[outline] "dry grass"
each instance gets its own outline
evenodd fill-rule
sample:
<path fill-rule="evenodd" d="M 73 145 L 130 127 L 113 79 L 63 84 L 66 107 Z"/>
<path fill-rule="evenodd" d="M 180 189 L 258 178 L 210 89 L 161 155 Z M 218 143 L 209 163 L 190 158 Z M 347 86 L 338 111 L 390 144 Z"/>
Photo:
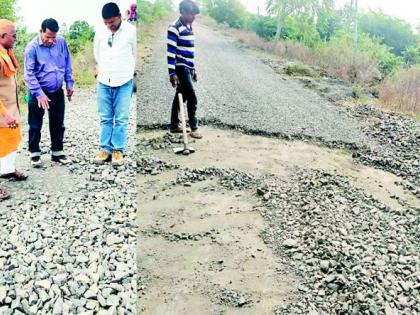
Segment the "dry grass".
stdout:
<path fill-rule="evenodd" d="M 84 49 L 84 50 L 73 56 L 72 57 L 72 64 L 73 76 L 76 84 L 80 86 L 90 86 L 96 83 L 95 74 L 95 65 L 96 63 L 94 59 L 93 51 L 93 47 L 91 43 L 88 43 Z"/>
<path fill-rule="evenodd" d="M 339 79 L 351 81 L 361 85 L 366 86 L 378 80 L 381 76 L 377 61 L 361 53 L 354 55 L 351 48 L 344 45 L 340 46 L 330 43 L 315 49 L 310 48 L 301 43 L 293 41 L 282 41 L 275 45 L 271 42 L 262 38 L 253 32 L 231 28 L 225 24 L 218 25 L 209 18 L 205 18 L 200 21 L 211 27 L 222 31 L 235 39 L 242 45 L 246 47 L 253 48 L 277 55 L 285 59 L 300 62 L 316 69 L 320 72 L 327 76 Z"/>
<path fill-rule="evenodd" d="M 392 76 L 384 80 L 384 81 L 379 88 L 379 96 L 382 106 L 388 109 L 413 115 L 420 118 L 420 66 L 416 66 L 408 69 L 402 69 L 398 71 Z"/>

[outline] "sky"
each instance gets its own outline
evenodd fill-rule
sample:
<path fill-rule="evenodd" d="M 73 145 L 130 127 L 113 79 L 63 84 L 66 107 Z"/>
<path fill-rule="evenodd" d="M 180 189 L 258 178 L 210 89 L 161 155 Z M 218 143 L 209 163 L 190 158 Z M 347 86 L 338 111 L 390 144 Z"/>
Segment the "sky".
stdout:
<path fill-rule="evenodd" d="M 396 16 L 410 23 L 414 29 L 420 22 L 420 0 L 359 0 L 359 6 L 361 10 L 365 11 L 365 10 L 381 8 L 384 12 L 390 15 Z M 262 13 L 265 6 L 266 0 L 242 0 L 248 9 L 249 10 L 256 13 L 259 6 Z M 337 8 L 342 7 L 346 3 L 350 2 L 350 0 L 335 0 L 336 6 Z"/>
<path fill-rule="evenodd" d="M 47 18 L 53 18 L 57 20 L 59 24 L 66 23 L 68 28 L 75 20 L 83 20 L 96 27 L 103 24 L 101 14 L 102 6 L 111 0 L 17 0 L 17 15 L 21 17 L 20 24 L 27 26 L 28 30 L 36 32 L 39 31 L 42 21 Z M 112 1 L 118 4 L 122 13 L 129 8 L 130 4 L 134 3 L 136 0 L 114 0 Z"/>

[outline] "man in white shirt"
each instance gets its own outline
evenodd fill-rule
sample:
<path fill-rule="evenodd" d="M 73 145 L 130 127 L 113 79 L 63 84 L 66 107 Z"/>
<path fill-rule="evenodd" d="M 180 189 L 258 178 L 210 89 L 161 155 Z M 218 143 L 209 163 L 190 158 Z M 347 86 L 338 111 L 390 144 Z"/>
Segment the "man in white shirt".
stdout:
<path fill-rule="evenodd" d="M 120 10 L 117 4 L 111 2 L 104 5 L 102 11 L 103 20 L 106 27 L 102 29 L 97 30 L 94 41 L 94 54 L 98 69 L 98 73 L 97 77 L 98 81 L 97 96 L 98 108 L 101 120 L 100 131 L 100 145 L 101 149 L 95 160 L 96 163 L 102 164 L 111 160 L 113 165 L 118 166 L 123 164 L 124 160 L 123 154 L 127 142 L 128 126 L 131 99 L 133 91 L 133 75 L 135 70 L 136 50 L 136 28 L 127 22 L 122 20 Z"/>

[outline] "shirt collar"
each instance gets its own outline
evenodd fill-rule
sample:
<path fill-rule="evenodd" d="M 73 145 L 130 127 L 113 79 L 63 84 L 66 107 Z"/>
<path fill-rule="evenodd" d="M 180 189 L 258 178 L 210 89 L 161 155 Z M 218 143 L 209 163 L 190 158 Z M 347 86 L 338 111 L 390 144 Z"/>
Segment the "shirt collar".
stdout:
<path fill-rule="evenodd" d="M 185 27 L 189 30 L 193 31 L 192 30 L 192 25 L 188 25 L 184 24 L 182 20 L 182 15 L 179 19 L 180 24 Z"/>

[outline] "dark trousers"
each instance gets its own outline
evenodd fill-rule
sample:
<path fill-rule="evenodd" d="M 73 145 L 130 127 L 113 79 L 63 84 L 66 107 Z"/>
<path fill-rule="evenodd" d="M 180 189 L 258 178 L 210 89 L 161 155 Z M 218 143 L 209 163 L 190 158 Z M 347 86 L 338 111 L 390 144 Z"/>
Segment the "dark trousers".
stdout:
<path fill-rule="evenodd" d="M 197 103 L 197 99 L 193 85 L 192 77 L 194 71 L 186 67 L 176 67 L 176 73 L 180 83 L 177 87 L 176 94 L 172 104 L 171 119 L 171 128 L 176 129 L 179 124 L 179 115 L 178 117 L 179 110 L 179 106 L 178 93 L 182 93 L 184 102 L 187 102 L 187 106 L 189 122 L 189 125 L 192 130 L 198 129 L 198 121 L 196 117 Z"/>
<path fill-rule="evenodd" d="M 53 93 L 44 92 L 50 100 L 49 105 L 50 107 L 48 111 L 49 121 L 49 126 L 51 141 L 51 152 L 58 152 L 63 150 L 63 140 L 65 128 L 64 125 L 64 118 L 65 108 L 64 93 L 62 89 L 61 89 Z M 38 102 L 36 97 L 30 94 L 29 98 L 28 107 L 29 140 L 29 150 L 33 155 L 40 155 L 41 152 L 39 144 L 41 139 L 41 133 L 43 122 L 43 118 L 45 110 L 42 108 L 38 107 Z"/>

